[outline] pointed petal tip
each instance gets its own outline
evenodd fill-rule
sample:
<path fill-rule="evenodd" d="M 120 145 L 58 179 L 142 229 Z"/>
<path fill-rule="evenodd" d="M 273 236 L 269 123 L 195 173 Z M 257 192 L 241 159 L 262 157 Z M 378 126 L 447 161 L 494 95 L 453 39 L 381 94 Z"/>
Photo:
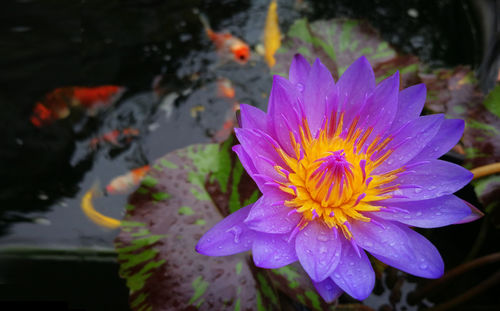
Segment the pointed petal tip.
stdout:
<path fill-rule="evenodd" d="M 304 61 L 308 63 L 307 59 L 301 54 L 300 53 L 296 53 L 293 58 L 293 61 Z"/>
<path fill-rule="evenodd" d="M 464 200 L 462 201 L 470 208 L 471 212 L 469 215 L 454 224 L 462 224 L 471 222 L 483 217 L 484 215 L 484 213 L 470 203 Z"/>
<path fill-rule="evenodd" d="M 207 240 L 202 237 L 198 242 L 195 247 L 195 251 L 202 255 L 209 256 L 217 256 L 213 254 L 212 254 L 210 250 L 212 249 L 207 245 L 206 241 Z"/>
<path fill-rule="evenodd" d="M 313 284 L 316 290 L 320 295 L 326 303 L 330 303 L 337 299 L 343 292 L 343 291 L 332 279 L 328 278 L 321 282 L 314 282 L 313 280 Z"/>
<path fill-rule="evenodd" d="M 356 59 L 354 63 L 359 62 L 365 62 L 369 64 L 369 62 L 366 56 L 364 55 L 360 56 L 357 60 Z"/>

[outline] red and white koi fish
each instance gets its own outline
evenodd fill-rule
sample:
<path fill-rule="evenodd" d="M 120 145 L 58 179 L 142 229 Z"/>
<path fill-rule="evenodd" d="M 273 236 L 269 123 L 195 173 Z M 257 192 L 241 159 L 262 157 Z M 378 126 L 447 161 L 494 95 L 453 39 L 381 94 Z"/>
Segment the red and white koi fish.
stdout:
<path fill-rule="evenodd" d="M 45 95 L 44 99 L 36 103 L 29 121 L 37 127 L 41 127 L 54 122 L 54 121 L 68 117 L 71 111 L 71 107 L 80 107 L 86 110 L 88 114 L 92 115 L 96 113 L 99 108 L 108 106 L 114 103 L 125 91 L 125 87 L 110 85 L 105 86 L 91 87 L 65 87 L 57 88 Z"/>
<path fill-rule="evenodd" d="M 234 128 L 237 124 L 238 123 L 237 119 L 236 114 L 240 108 L 239 102 L 235 102 L 232 107 L 231 111 L 228 113 L 225 121 L 220 129 L 218 129 L 212 137 L 212 141 L 220 143 L 221 142 L 225 141 L 231 134 Z"/>
<path fill-rule="evenodd" d="M 217 81 L 217 95 L 218 97 L 227 98 L 231 99 L 235 97 L 235 90 L 230 80 L 226 78 L 219 78 Z"/>
<path fill-rule="evenodd" d="M 113 179 L 106 187 L 106 192 L 109 194 L 126 194 L 130 192 L 134 187 L 138 186 L 141 181 L 148 172 L 151 166 L 147 165 L 142 167 L 134 169 L 123 175 L 121 175 Z"/>
<path fill-rule="evenodd" d="M 246 64 L 250 58 L 250 49 L 248 45 L 243 41 L 227 32 L 223 32 L 219 33 L 213 31 L 209 24 L 207 18 L 203 15 L 199 13 L 199 18 L 205 29 L 207 35 L 211 40 L 215 44 L 217 52 L 224 57 L 227 57 L 231 59 L 240 64 Z"/>

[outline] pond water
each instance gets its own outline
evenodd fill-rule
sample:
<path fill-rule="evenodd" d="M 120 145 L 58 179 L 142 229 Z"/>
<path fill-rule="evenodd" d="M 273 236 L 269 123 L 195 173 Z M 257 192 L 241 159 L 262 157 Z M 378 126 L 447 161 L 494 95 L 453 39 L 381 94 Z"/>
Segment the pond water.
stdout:
<path fill-rule="evenodd" d="M 106 253 L 112 250 L 116 230 L 103 229 L 87 219 L 79 207 L 83 195 L 97 182 L 102 188 L 115 177 L 142 166 L 171 151 L 195 143 L 219 141 L 223 124 L 233 112 L 233 101 L 217 95 L 217 80 L 222 77 L 229 79 L 233 84 L 238 102 L 266 108 L 272 78 L 264 61 L 255 53 L 246 65 L 221 61 L 193 9 L 197 9 L 207 15 L 214 29 L 227 30 L 255 48 L 260 42 L 269 1 L 196 1 L 124 0 L 67 2 L 63 1 L 10 0 L 5 2 L 0 24 L 2 36 L 0 64 L 2 68 L 0 128 L 3 137 L 0 143 L 0 172 L 2 177 L 0 191 L 0 246 L 12 259 L 29 254 L 26 265 L 35 265 L 42 270 L 57 269 L 50 258 L 61 258 L 69 254 L 68 261 L 87 259 L 96 265 L 80 263 L 77 268 L 82 275 L 77 278 L 88 288 L 99 282 L 98 288 L 118 288 L 107 296 L 96 296 L 95 306 L 101 306 L 107 300 L 123 302 L 127 293 Z M 355 1 L 279 1 L 279 19 L 283 34 L 297 18 L 306 17 L 310 20 L 344 17 L 366 19 L 380 30 L 382 37 L 401 51 L 417 55 L 425 62 L 434 66 L 479 65 L 484 50 L 481 32 L 475 12 L 466 1 Z M 36 127 L 29 120 L 36 102 L 54 89 L 70 86 L 95 86 L 118 85 L 126 88 L 125 93 L 112 105 L 93 115 L 80 111 L 46 126 Z M 96 206 L 103 214 L 120 219 L 124 214 L 127 195 L 108 195 L 96 201 Z M 115 129 L 137 129 L 139 135 L 119 145 L 104 143 L 91 149 L 91 140 Z M 96 278 L 86 280 L 83 271 L 109 276 L 107 284 Z M 11 273 L 2 270 L 0 279 L 7 283 L 16 277 Z M 10 271 L 27 275 L 34 273 L 17 266 Z M 70 264 L 60 267 L 60 274 L 70 274 L 72 269 Z M 63 293 L 55 298 L 71 300 L 71 293 Z M 33 279 L 42 280 L 52 276 L 34 274 Z M 41 262 L 36 259 L 41 249 L 44 253 Z M 38 292 L 40 283 L 27 291 Z M 60 285 L 71 280 L 61 277 Z M 31 296 L 42 300 L 44 294 Z M 5 292 L 2 297 L 14 294 Z M 96 295 L 92 290 L 86 295 Z"/>

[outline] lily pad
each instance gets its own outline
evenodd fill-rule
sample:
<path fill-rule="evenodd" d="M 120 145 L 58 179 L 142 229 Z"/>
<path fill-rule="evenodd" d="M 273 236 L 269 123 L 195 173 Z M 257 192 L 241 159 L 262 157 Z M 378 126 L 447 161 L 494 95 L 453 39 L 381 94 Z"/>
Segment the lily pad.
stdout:
<path fill-rule="evenodd" d="M 241 254 L 223 257 L 208 257 L 195 252 L 195 246 L 200 237 L 223 217 L 210 198 L 204 186 L 210 172 L 217 172 L 219 165 L 219 146 L 214 144 L 208 145 L 197 145 L 173 152 L 158 160 L 140 188 L 130 197 L 126 215 L 115 243 L 120 265 L 120 275 L 126 279 L 130 292 L 130 305 L 133 310 L 267 310 L 279 310 L 279 300 L 265 273 L 255 268 L 248 254 Z"/>
<path fill-rule="evenodd" d="M 500 161 L 500 141 L 497 136 L 500 135 L 500 118 L 492 112 L 496 107 L 500 106 L 500 103 L 494 103 L 495 99 L 495 94 L 490 94 L 489 101 L 484 101 L 485 97 L 481 92 L 477 81 L 472 70 L 467 67 L 460 66 L 453 69 L 439 69 L 427 74 L 420 74 L 421 80 L 426 84 L 428 91 L 428 95 L 426 106 L 429 110 L 445 113 L 448 117 L 464 119 L 466 126 L 462 140 L 464 149 L 463 150 L 466 160 L 466 167 L 471 168 Z"/>
<path fill-rule="evenodd" d="M 287 75 L 290 62 L 294 54 L 301 53 L 311 62 L 319 57 L 332 73 L 336 81 L 347 68 L 351 64 L 362 55 L 366 56 L 374 69 L 377 79 L 381 80 L 398 70 L 402 75 L 403 82 L 410 83 L 417 78 L 416 74 L 418 70 L 418 59 L 413 56 L 400 55 L 386 42 L 382 40 L 378 32 L 365 21 L 338 19 L 309 23 L 306 19 L 298 19 L 290 28 L 281 48 L 277 52 L 276 57 L 277 63 L 273 68 L 273 74 Z"/>
<path fill-rule="evenodd" d="M 277 269 L 268 270 L 267 272 L 270 278 L 277 289 L 285 294 L 292 299 L 308 307 L 312 310 L 335 310 L 335 304 L 326 304 L 316 291 L 309 277 L 298 262 L 296 262 L 287 266 Z"/>

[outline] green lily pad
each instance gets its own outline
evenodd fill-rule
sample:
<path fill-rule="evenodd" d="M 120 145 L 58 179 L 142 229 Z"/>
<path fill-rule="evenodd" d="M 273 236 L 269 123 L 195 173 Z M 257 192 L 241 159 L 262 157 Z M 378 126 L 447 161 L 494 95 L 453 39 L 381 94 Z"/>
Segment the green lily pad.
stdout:
<path fill-rule="evenodd" d="M 379 33 L 365 21 L 338 19 L 309 23 L 306 19 L 298 19 L 290 28 L 281 48 L 277 51 L 276 58 L 277 62 L 273 69 L 273 73 L 287 76 L 290 62 L 294 54 L 300 53 L 312 63 L 318 57 L 327 66 L 336 81 L 350 64 L 363 55 L 367 57 L 374 69 L 377 79 L 382 80 L 399 69 L 402 76 L 403 84 L 409 84 L 416 79 L 419 67 L 417 57 L 400 55 L 380 37 Z"/>
<path fill-rule="evenodd" d="M 463 153 L 466 159 L 465 167 L 472 168 L 500 161 L 500 141 L 497 136 L 500 135 L 500 118 L 492 112 L 500 103 L 496 103 L 497 98 L 495 94 L 490 94 L 487 101 L 484 101 L 485 97 L 481 92 L 476 79 L 472 70 L 467 67 L 460 66 L 453 69 L 439 69 L 427 74 L 420 74 L 421 81 L 426 84 L 428 91 L 428 96 L 426 104 L 426 108 L 432 111 L 445 113 L 447 117 L 465 119 L 466 126 L 462 140 L 463 144 Z"/>
<path fill-rule="evenodd" d="M 265 273 L 254 267 L 248 253 L 222 257 L 208 257 L 195 252 L 195 245 L 201 236 L 223 218 L 221 214 L 208 195 L 204 185 L 210 173 L 224 175 L 219 173 L 220 153 L 218 144 L 192 146 L 168 154 L 156 162 L 161 170 L 151 170 L 141 188 L 129 197 L 128 210 L 115 243 L 120 265 L 120 276 L 126 279 L 130 292 L 130 306 L 132 310 L 183 310 L 187 309 L 212 310 L 280 310 L 279 301 L 276 293 Z M 165 166 L 160 163 L 170 163 L 174 165 Z"/>

